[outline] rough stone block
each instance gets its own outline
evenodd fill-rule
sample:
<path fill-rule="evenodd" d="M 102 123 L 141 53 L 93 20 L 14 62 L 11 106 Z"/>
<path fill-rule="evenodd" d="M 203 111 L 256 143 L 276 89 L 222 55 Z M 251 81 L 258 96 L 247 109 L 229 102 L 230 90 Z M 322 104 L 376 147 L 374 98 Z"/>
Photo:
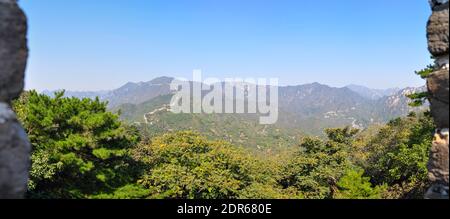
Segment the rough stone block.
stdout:
<path fill-rule="evenodd" d="M 431 113 L 433 117 L 438 128 L 449 128 L 449 70 L 442 69 L 432 73 L 427 79 L 427 85 L 430 96 L 429 100 L 431 105 Z"/>
<path fill-rule="evenodd" d="M 29 166 L 30 164 L 29 156 L 31 147 L 25 132 L 17 120 L 14 113 L 6 103 L 0 102 L 0 198 L 21 198 L 25 193 L 27 186 Z"/>
<path fill-rule="evenodd" d="M 16 1 L 6 0 L 1 0 L 0 3 L 0 101 L 7 102 L 15 98 L 17 98 L 22 91 L 24 84 L 24 75 L 28 53 L 26 33 L 27 33 L 27 24 L 26 17 L 22 10 L 17 5 Z"/>
<path fill-rule="evenodd" d="M 449 53 L 449 4 L 448 2 L 443 6 L 438 6 L 441 8 L 434 10 L 428 22 L 427 28 L 428 48 L 431 54 L 436 57 L 438 56 L 445 55 Z"/>

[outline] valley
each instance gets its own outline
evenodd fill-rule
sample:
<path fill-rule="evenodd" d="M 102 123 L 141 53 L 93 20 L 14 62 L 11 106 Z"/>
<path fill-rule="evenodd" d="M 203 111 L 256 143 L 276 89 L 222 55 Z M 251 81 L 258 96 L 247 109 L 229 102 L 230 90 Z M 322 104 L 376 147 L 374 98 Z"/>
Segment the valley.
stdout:
<path fill-rule="evenodd" d="M 200 133 L 211 139 L 222 140 L 254 150 L 269 153 L 275 153 L 297 144 L 305 136 L 312 136 L 325 137 L 323 129 L 349 126 L 362 130 L 374 125 L 384 124 L 390 120 L 399 117 L 404 116 L 413 111 L 422 111 L 426 109 L 427 105 L 417 108 L 409 107 L 410 100 L 404 95 L 425 89 L 425 87 L 400 89 L 396 88 L 383 90 L 354 85 L 338 88 L 316 83 L 293 86 L 279 86 L 279 117 L 277 123 L 272 125 L 262 125 L 258 123 L 258 114 L 176 114 L 169 111 L 169 105 L 173 94 L 170 90 L 170 82 L 174 79 L 169 77 L 159 77 L 147 82 L 134 83 L 130 82 L 115 90 L 96 92 L 80 92 L 66 91 L 65 95 L 81 98 L 93 98 L 97 95 L 101 101 L 108 101 L 108 107 L 111 112 L 119 112 L 121 119 L 138 127 L 147 140 L 164 133 L 185 130 L 192 130 Z M 51 96 L 52 92 L 47 91 L 43 92 Z"/>

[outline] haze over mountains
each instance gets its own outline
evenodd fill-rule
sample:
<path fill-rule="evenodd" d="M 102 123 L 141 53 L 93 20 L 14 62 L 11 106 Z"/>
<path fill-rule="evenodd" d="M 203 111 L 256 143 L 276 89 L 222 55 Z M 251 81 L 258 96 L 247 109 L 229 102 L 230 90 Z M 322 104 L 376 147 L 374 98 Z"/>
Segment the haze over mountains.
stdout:
<path fill-rule="evenodd" d="M 159 77 L 147 82 L 129 82 L 119 88 L 111 90 L 99 91 L 74 91 L 66 90 L 65 92 L 66 96 L 71 96 L 81 98 L 87 97 L 88 98 L 94 98 L 97 96 L 102 100 L 108 101 L 110 108 L 125 103 L 131 103 L 138 104 L 150 100 L 155 97 L 163 95 L 170 94 L 169 84 L 174 78 L 163 76 L 164 77 Z M 424 89 L 422 88 L 418 88 L 410 87 L 402 89 L 400 88 L 374 89 L 359 85 L 351 84 L 341 88 L 336 88 L 318 83 L 311 83 L 313 84 L 308 84 L 293 86 L 280 86 L 280 90 L 288 92 L 297 89 L 301 90 L 308 87 L 312 88 L 327 87 L 332 89 L 327 91 L 335 91 L 347 89 L 355 93 L 351 95 L 357 94 L 364 98 L 372 100 L 378 100 L 390 96 L 394 96 L 401 93 L 406 90 Z M 53 95 L 54 91 L 45 90 L 42 92 L 49 95 Z"/>
<path fill-rule="evenodd" d="M 348 88 L 353 91 L 357 93 L 363 97 L 375 100 L 383 97 L 388 96 L 394 95 L 400 90 L 402 89 L 398 88 L 380 89 L 374 89 L 359 85 L 353 84 L 351 84 L 346 86 L 346 88 Z"/>
<path fill-rule="evenodd" d="M 147 82 L 134 83 L 130 82 L 117 89 L 108 91 L 90 92 L 80 92 L 66 91 L 65 95 L 81 98 L 93 98 L 97 96 L 104 101 L 108 101 L 110 110 L 115 111 L 121 110 L 121 118 L 127 121 L 138 124 L 149 132 L 155 133 L 187 129 L 192 129 L 212 137 L 261 147 L 286 144 L 292 144 L 298 136 L 306 134 L 321 135 L 324 128 L 351 126 L 362 129 L 374 124 L 384 123 L 394 118 L 406 115 L 410 112 L 424 110 L 427 106 L 419 108 L 413 108 L 408 105 L 409 100 L 405 95 L 413 92 L 422 91 L 425 87 L 414 88 L 372 89 L 357 85 L 350 85 L 340 88 L 332 87 L 318 83 L 314 83 L 294 86 L 279 86 L 279 118 L 277 123 L 273 125 L 259 125 L 257 115 L 247 114 L 176 114 L 169 112 L 167 106 L 170 102 L 172 95 L 170 88 L 170 82 L 174 79 L 169 77 L 159 77 Z M 54 92 L 45 91 L 45 93 L 50 95 Z"/>

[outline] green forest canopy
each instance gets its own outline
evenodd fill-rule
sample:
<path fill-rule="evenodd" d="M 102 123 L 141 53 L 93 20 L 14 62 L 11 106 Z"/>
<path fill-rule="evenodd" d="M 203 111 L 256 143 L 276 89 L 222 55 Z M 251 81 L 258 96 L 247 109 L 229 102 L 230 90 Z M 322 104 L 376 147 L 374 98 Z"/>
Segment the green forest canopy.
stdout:
<path fill-rule="evenodd" d="M 29 137 L 33 147 L 32 156 L 32 164 L 27 196 L 32 198 L 252 198 L 421 198 L 428 183 L 426 165 L 431 144 L 431 137 L 434 127 L 428 113 L 412 114 L 404 118 L 398 118 L 372 132 L 358 130 L 347 127 L 324 130 L 328 138 L 306 137 L 296 145 L 292 145 L 294 152 L 272 157 L 254 156 L 244 148 L 238 147 L 223 141 L 210 140 L 200 134 L 188 130 L 169 133 L 146 140 L 141 139 L 137 130 L 132 126 L 121 122 L 118 115 L 107 111 L 106 104 L 98 99 L 81 99 L 64 97 L 64 92 L 59 92 L 51 97 L 32 91 L 22 93 L 21 99 L 14 101 L 14 108 Z"/>

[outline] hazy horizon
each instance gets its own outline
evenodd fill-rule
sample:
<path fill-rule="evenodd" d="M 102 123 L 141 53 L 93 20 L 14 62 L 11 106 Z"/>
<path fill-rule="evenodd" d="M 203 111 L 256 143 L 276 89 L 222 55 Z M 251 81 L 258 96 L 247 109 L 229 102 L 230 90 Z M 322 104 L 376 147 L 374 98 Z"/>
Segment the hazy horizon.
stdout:
<path fill-rule="evenodd" d="M 36 89 L 30 88 L 32 89 L 24 89 L 27 90 L 35 90 L 39 92 L 50 92 L 62 90 L 70 91 L 75 92 L 105 92 L 120 88 L 120 87 L 124 86 L 129 83 L 139 84 L 140 83 L 146 83 L 158 78 L 167 77 L 177 79 L 181 79 L 179 78 L 174 77 L 163 75 L 165 76 L 158 76 L 149 80 L 145 81 L 130 81 L 126 82 L 121 85 L 120 86 L 108 89 L 92 90 L 74 90 L 62 88 L 50 89 L 41 89 L 43 90 Z M 420 87 L 425 86 L 425 84 L 417 86 L 394 87 L 383 88 L 379 88 L 369 87 L 364 85 L 352 83 L 342 86 L 334 86 L 327 84 L 319 82 L 308 82 L 310 83 L 294 84 L 280 84 L 277 86 L 281 87 L 298 86 L 316 83 L 334 88 L 342 88 L 352 86 L 360 86 L 373 90 L 382 90 L 399 89 L 403 89 L 413 87 Z M 192 79 L 186 78 L 189 81 L 193 81 Z M 224 82 L 224 79 L 219 81 Z M 202 83 L 204 82 L 202 81 L 198 81 Z"/>
<path fill-rule="evenodd" d="M 310 84 L 317 83 L 331 87 L 338 88 L 343 88 L 349 86 L 355 85 L 356 86 L 360 86 L 371 89 L 376 90 L 402 89 L 404 88 L 413 87 L 419 87 L 426 86 L 425 82 L 421 83 L 420 82 L 416 85 L 397 86 L 391 87 L 373 87 L 362 84 L 358 84 L 349 82 L 350 83 L 340 86 L 336 86 L 324 83 L 318 81 L 314 81 L 312 82 L 308 82 L 297 84 L 285 84 L 279 83 L 279 87 L 296 86 Z M 25 87 L 25 90 L 35 90 L 39 92 L 46 91 L 52 91 L 63 90 L 72 91 L 79 92 L 77 91 L 84 92 L 95 92 L 108 91 L 120 88 L 128 83 L 145 83 L 150 81 L 156 78 L 165 77 L 170 77 L 172 76 L 162 75 L 161 76 L 157 76 L 148 80 L 134 81 L 126 81 L 120 85 L 116 87 L 114 87 L 103 89 L 69 89 L 61 87 L 57 87 L 53 89 L 46 88 L 42 89 L 36 88 L 31 88 Z M 188 79 L 190 80 L 187 81 L 192 81 L 191 79 L 187 78 Z M 174 77 L 172 78 L 176 78 L 178 77 Z M 223 80 L 220 81 L 223 82 Z"/>
<path fill-rule="evenodd" d="M 191 78 L 192 69 L 202 69 L 205 77 L 214 77 L 222 79 L 229 77 L 278 77 L 281 86 L 306 84 L 316 82 L 334 87 L 343 87 L 351 83 L 375 89 L 418 87 L 426 83 L 413 73 L 431 63 L 427 49 L 425 27 L 430 11 L 426 1 L 386 0 L 367 2 L 353 0 L 345 1 L 299 1 L 291 0 L 277 1 L 273 0 L 261 2 L 256 0 L 240 1 L 209 1 L 205 0 L 183 1 L 138 0 L 124 1 L 41 0 L 41 1 L 19 1 L 29 18 L 29 39 L 30 55 L 26 75 L 26 89 L 47 90 L 60 89 L 86 91 L 111 90 L 119 87 L 128 82 L 145 81 L 161 76 Z"/>

